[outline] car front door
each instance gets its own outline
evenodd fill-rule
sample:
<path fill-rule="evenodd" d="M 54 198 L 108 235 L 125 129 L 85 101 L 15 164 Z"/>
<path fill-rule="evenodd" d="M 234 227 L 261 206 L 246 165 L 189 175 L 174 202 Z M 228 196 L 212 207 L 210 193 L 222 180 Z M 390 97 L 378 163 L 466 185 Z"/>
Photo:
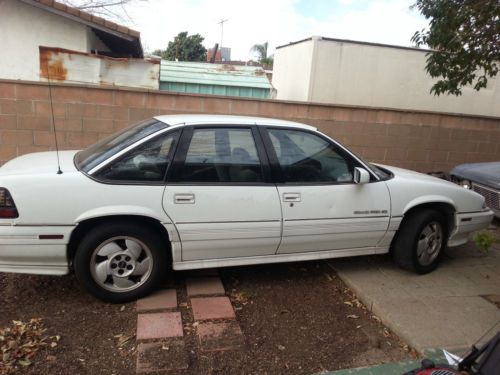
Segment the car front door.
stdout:
<path fill-rule="evenodd" d="M 283 213 L 283 231 L 282 240 L 278 250 L 279 254 L 314 251 L 349 250 L 345 255 L 362 254 L 375 249 L 388 229 L 390 210 L 390 197 L 385 182 L 377 180 L 373 175 L 373 182 L 357 185 L 353 180 L 354 167 L 363 167 L 353 156 L 327 138 L 315 132 L 301 129 L 279 128 L 268 128 L 261 131 L 272 164 L 278 180 L 277 186 Z"/>
<path fill-rule="evenodd" d="M 275 254 L 281 238 L 281 209 L 277 190 L 271 179 L 267 157 L 257 129 L 253 126 L 188 126 L 184 129 L 174 160 L 173 168 L 169 171 L 163 199 L 163 207 L 177 228 L 182 248 L 182 261 L 258 256 Z"/>

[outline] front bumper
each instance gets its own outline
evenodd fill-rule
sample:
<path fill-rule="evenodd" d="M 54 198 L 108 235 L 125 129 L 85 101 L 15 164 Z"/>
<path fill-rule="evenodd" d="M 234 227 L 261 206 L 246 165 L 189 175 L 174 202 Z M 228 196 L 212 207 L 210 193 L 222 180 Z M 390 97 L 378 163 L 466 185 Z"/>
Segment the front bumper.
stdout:
<path fill-rule="evenodd" d="M 448 241 L 448 246 L 451 247 L 458 246 L 464 244 L 468 241 L 470 235 L 474 232 L 483 229 L 487 228 L 490 224 L 494 216 L 493 211 L 489 210 L 484 211 L 469 213 L 457 213 L 455 217 L 455 228 L 450 237 Z"/>
<path fill-rule="evenodd" d="M 63 275 L 69 273 L 69 269 L 67 255 L 67 245 L 74 226 L 58 226 L 18 225 L 4 224 L 0 226 L 0 272 L 9 272 L 48 275 Z"/>

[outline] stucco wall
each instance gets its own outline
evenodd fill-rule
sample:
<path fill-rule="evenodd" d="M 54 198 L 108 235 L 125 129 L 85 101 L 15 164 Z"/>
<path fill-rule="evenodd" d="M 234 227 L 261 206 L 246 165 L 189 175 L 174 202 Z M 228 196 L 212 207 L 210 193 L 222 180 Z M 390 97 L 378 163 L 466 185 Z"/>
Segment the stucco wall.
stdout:
<path fill-rule="evenodd" d="M 84 52 L 89 52 L 94 48 L 98 48 L 103 44 L 94 36 L 90 35 L 86 26 L 70 20 L 16 0 L 0 0 L 0 52 L 0 78 L 27 80 L 35 81 L 39 80 L 39 46 L 57 47 Z"/>
<path fill-rule="evenodd" d="M 471 116 L 459 116 L 440 113 L 430 113 L 332 105 L 202 95 L 169 93 L 165 92 L 114 88 L 100 88 L 61 84 L 53 84 L 52 93 L 58 142 L 62 149 L 80 149 L 132 123 L 158 114 L 197 113 L 246 115 L 278 118 L 306 123 L 317 127 L 370 161 L 408 168 L 424 172 L 435 171 L 449 171 L 453 166 L 462 163 L 500 160 L 500 119 Z M 46 84 L 0 80 L 0 164 L 19 155 L 54 148 L 54 134 L 52 128 L 49 89 Z"/>
<path fill-rule="evenodd" d="M 443 95 L 437 98 L 429 93 L 434 81 L 425 73 L 425 64 L 426 52 L 413 49 L 404 49 L 327 40 L 313 38 L 313 41 L 296 44 L 277 49 L 275 54 L 274 75 L 282 78 L 284 71 L 291 81 L 296 77 L 302 77 L 309 71 L 311 81 L 307 98 L 313 102 L 430 111 L 458 113 L 500 117 L 500 78 L 491 79 L 487 88 L 478 92 L 470 88 L 465 88 L 461 97 Z M 277 81 L 273 79 L 273 84 L 277 90 L 277 98 L 285 100 L 303 100 L 304 94 L 291 89 L 282 79 Z M 302 64 L 304 49 L 302 44 L 315 45 L 309 48 L 312 59 L 312 68 Z"/>
<path fill-rule="evenodd" d="M 286 48 L 277 50 L 274 57 L 274 61 L 272 83 L 275 88 L 279 88 L 277 92 L 277 99 L 304 101 L 309 101 L 309 87 L 311 80 L 311 73 L 313 54 L 313 49 L 314 43 L 311 41 L 307 41 L 295 45 L 289 49 Z"/>

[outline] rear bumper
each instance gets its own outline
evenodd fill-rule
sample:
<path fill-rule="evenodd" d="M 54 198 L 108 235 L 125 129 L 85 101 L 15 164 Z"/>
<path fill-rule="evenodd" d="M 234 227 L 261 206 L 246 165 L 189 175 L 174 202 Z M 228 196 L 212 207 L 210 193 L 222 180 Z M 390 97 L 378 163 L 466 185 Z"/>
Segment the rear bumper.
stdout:
<path fill-rule="evenodd" d="M 486 211 L 470 213 L 457 213 L 455 217 L 455 229 L 451 235 L 448 241 L 448 246 L 451 247 L 458 246 L 464 244 L 468 241 L 470 235 L 474 232 L 483 229 L 487 228 L 490 224 L 494 216 L 493 211 L 489 210 Z"/>
<path fill-rule="evenodd" d="M 67 254 L 67 245 L 74 226 L 42 226 L 0 225 L 0 272 L 9 272 L 48 275 L 63 275 L 69 273 Z"/>

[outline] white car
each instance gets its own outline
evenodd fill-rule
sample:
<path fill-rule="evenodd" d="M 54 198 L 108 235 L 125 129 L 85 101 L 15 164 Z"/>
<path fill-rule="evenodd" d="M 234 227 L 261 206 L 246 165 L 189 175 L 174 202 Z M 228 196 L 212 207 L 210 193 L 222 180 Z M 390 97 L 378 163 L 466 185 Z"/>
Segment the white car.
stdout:
<path fill-rule="evenodd" d="M 196 115 L 174 115 L 155 117 L 109 137 L 82 151 L 59 151 L 60 174 L 55 151 L 25 155 L 10 161 L 0 168 L 0 272 L 63 275 L 73 271 L 89 292 L 102 299 L 113 302 L 128 301 L 147 294 L 168 269 L 180 270 L 318 259 L 374 254 L 392 253 L 397 264 L 406 269 L 425 274 L 435 269 L 445 246 L 456 246 L 466 242 L 471 232 L 487 227 L 493 216 L 482 196 L 446 181 L 407 170 L 369 164 L 312 126 L 279 120 L 247 117 Z"/>

